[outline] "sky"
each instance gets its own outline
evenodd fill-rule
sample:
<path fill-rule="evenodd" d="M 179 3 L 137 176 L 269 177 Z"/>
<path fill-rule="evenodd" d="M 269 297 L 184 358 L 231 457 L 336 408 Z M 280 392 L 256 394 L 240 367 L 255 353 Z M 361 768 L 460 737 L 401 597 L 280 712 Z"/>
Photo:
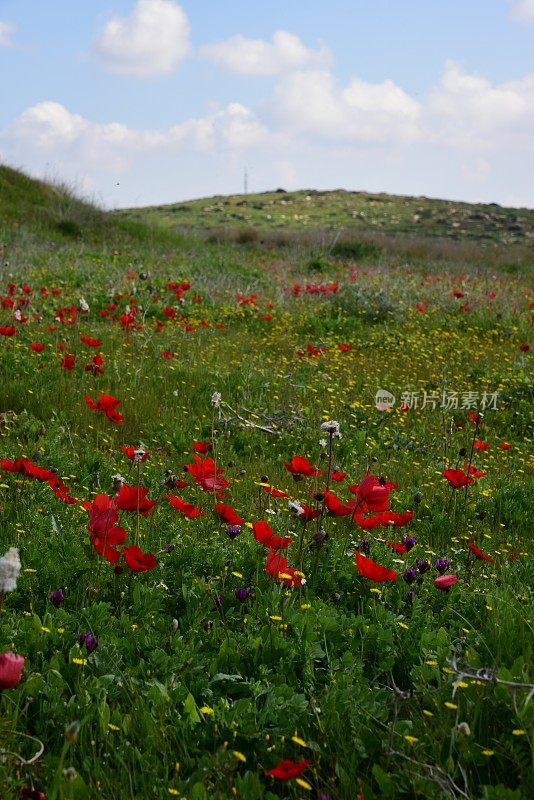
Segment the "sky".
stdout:
<path fill-rule="evenodd" d="M 0 161 L 37 177 L 67 184 L 73 190 L 107 208 L 155 205 L 195 198 L 243 192 L 246 172 L 249 193 L 281 189 L 343 189 L 433 197 L 534 208 L 534 0 L 270 0 L 256 3 L 249 0 L 5 0 L 0 0 Z"/>

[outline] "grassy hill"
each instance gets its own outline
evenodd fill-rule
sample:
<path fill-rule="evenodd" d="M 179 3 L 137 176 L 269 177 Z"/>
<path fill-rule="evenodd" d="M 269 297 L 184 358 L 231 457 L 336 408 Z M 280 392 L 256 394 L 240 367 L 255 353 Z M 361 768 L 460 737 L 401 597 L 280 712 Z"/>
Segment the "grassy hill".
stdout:
<path fill-rule="evenodd" d="M 155 238 L 162 244 L 176 241 L 176 236 L 159 228 L 147 226 L 143 221 L 130 220 L 126 217 L 117 217 L 80 198 L 65 184 L 54 184 L 32 178 L 20 171 L 0 164 L 0 243 L 20 246 L 23 240 L 29 240 L 34 246 L 43 242 L 61 244 L 83 241 L 88 244 L 129 241 L 134 242 L 149 241 Z"/>
<path fill-rule="evenodd" d="M 371 235 L 399 236 L 443 238 L 509 245 L 525 244 L 534 245 L 534 210 L 505 208 L 495 204 L 485 205 L 412 197 L 341 190 L 331 191 L 306 190 L 291 192 L 279 190 L 262 194 L 222 196 L 138 209 L 128 209 L 118 212 L 118 217 L 153 223 L 173 230 L 198 229 L 214 232 L 224 229 L 241 233 L 246 239 L 246 230 L 254 229 L 262 233 L 284 230 L 299 232 L 321 229 Z"/>

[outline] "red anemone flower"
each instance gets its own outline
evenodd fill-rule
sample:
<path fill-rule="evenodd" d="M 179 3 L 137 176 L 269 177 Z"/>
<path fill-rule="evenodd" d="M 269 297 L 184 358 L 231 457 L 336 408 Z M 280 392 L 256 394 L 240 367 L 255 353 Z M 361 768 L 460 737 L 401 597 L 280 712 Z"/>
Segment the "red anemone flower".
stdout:
<path fill-rule="evenodd" d="M 487 442 L 480 439 L 476 438 L 474 442 L 474 448 L 475 450 L 486 451 L 490 449 L 490 444 Z"/>
<path fill-rule="evenodd" d="M 499 448 L 502 450 L 508 450 L 512 449 L 512 445 L 510 443 L 506 442 L 502 442 L 499 444 Z"/>
<path fill-rule="evenodd" d="M 39 353 L 44 351 L 45 347 L 45 345 L 41 343 L 37 342 L 32 342 L 30 345 L 31 350 Z"/>
<path fill-rule="evenodd" d="M 395 484 L 389 483 L 382 479 L 367 473 L 358 485 L 349 486 L 349 491 L 356 495 L 362 510 L 367 510 L 375 512 L 382 512 L 388 510 L 389 506 L 389 497 L 391 490 L 397 488 Z"/>
<path fill-rule="evenodd" d="M 114 499 L 115 503 L 117 509 L 133 512 L 139 511 L 142 516 L 147 516 L 151 510 L 158 502 L 150 500 L 146 497 L 148 491 L 147 487 L 137 486 L 132 487 L 124 484 L 119 490 Z"/>
<path fill-rule="evenodd" d="M 62 368 L 66 371 L 71 371 L 75 368 L 76 358 L 73 354 L 66 354 L 62 359 L 60 363 Z"/>
<path fill-rule="evenodd" d="M 472 465 L 470 465 L 466 462 L 464 462 L 464 465 L 466 473 L 467 474 L 475 478 L 485 477 L 486 473 L 482 471 L 478 470 Z"/>
<path fill-rule="evenodd" d="M 141 549 L 135 545 L 123 548 L 123 551 L 126 562 L 132 571 L 137 572 L 147 571 L 153 569 L 157 564 L 157 560 L 154 554 L 148 553 L 143 553 Z"/>
<path fill-rule="evenodd" d="M 265 563 L 265 570 L 271 577 L 287 586 L 298 587 L 302 585 L 303 578 L 303 574 L 292 567 L 288 567 L 285 558 L 280 554 L 271 549 Z"/>
<path fill-rule="evenodd" d="M 269 485 L 263 485 L 263 491 L 273 498 L 287 498 L 289 497 L 288 493 L 284 492 L 283 490 L 277 489 Z"/>
<path fill-rule="evenodd" d="M 284 466 L 293 476 L 297 480 L 303 477 L 308 477 L 319 476 L 323 473 L 318 468 L 311 466 L 309 462 L 306 458 L 299 456 L 293 456 L 290 462 L 284 460 Z"/>
<path fill-rule="evenodd" d="M 199 508 L 177 496 L 169 495 L 167 499 L 171 506 L 176 509 L 186 517 L 190 519 L 194 519 L 201 516 L 205 513 Z"/>
<path fill-rule="evenodd" d="M 231 505 L 215 504 L 214 508 L 215 512 L 221 521 L 229 525 L 243 525 L 244 521 L 242 517 L 237 514 Z"/>
<path fill-rule="evenodd" d="M 117 424 L 122 424 L 124 417 L 120 413 L 116 411 L 117 406 L 120 405 L 120 401 L 111 395 L 107 394 L 100 394 L 99 398 L 97 402 L 93 401 L 89 396 L 85 396 L 84 399 L 89 408 L 103 412 L 109 420 Z"/>
<path fill-rule="evenodd" d="M 210 450 L 211 446 L 211 442 L 193 441 L 193 448 L 197 454 L 206 454 Z"/>
<path fill-rule="evenodd" d="M 359 574 L 363 577 L 377 583 L 396 580 L 398 577 L 398 573 L 383 566 L 378 564 L 371 559 L 363 555 L 357 550 L 355 550 L 355 561 Z"/>
<path fill-rule="evenodd" d="M 481 551 L 475 544 L 472 540 L 468 540 L 468 548 L 475 556 L 488 562 L 489 563 L 493 563 L 494 559 Z"/>
<path fill-rule="evenodd" d="M 115 549 L 116 545 L 124 544 L 128 535 L 123 528 L 114 524 L 119 520 L 114 500 L 107 495 L 101 494 L 94 497 L 92 503 L 84 501 L 84 508 L 89 511 L 88 529 L 90 533 L 90 541 L 96 552 L 110 563 L 116 563 L 120 557 L 120 553 Z"/>
<path fill-rule="evenodd" d="M 350 515 L 354 509 L 354 501 L 350 504 L 343 504 L 339 498 L 334 494 L 327 490 L 324 490 L 324 503 L 328 512 L 334 516 L 340 517 Z"/>
<path fill-rule="evenodd" d="M 0 326 L 0 335 L 7 336 L 14 336 L 17 332 L 15 327 L 13 326 Z"/>
<path fill-rule="evenodd" d="M 134 461 L 145 462 L 149 457 L 149 453 L 138 448 L 131 446 L 122 445 L 121 449 L 128 459 Z M 136 458 L 136 453 L 138 454 Z"/>
<path fill-rule="evenodd" d="M 286 549 L 292 541 L 291 537 L 283 537 L 277 536 L 267 523 L 264 521 L 253 522 L 253 533 L 255 540 L 272 550 Z"/>
<path fill-rule="evenodd" d="M 404 554 L 408 552 L 406 547 L 404 544 L 400 543 L 386 541 L 385 543 L 387 547 L 391 549 L 395 552 L 399 554 Z"/>
<path fill-rule="evenodd" d="M 102 340 L 100 339 L 90 337 L 83 335 L 80 336 L 82 342 L 88 346 L 91 347 L 96 348 L 101 346 L 102 344 Z"/>
<path fill-rule="evenodd" d="M 314 509 L 300 502 L 300 508 L 303 510 L 297 514 L 298 518 L 301 522 L 307 522 L 317 518 L 323 514 L 323 508 Z"/>
<path fill-rule="evenodd" d="M 340 482 L 344 480 L 347 476 L 347 473 L 337 470 L 333 471 L 332 471 L 330 476 L 332 481 L 336 482 Z"/>
<path fill-rule="evenodd" d="M 453 488 L 457 489 L 465 487 L 468 484 L 474 483 L 474 478 L 470 477 L 464 473 L 461 469 L 447 469 L 442 472 L 442 474 L 447 480 Z"/>
<path fill-rule="evenodd" d="M 305 771 L 311 762 L 307 759 L 303 759 L 298 762 L 294 762 L 288 759 L 285 759 L 270 770 L 266 771 L 265 774 L 278 780 L 285 781 L 298 777 Z"/>

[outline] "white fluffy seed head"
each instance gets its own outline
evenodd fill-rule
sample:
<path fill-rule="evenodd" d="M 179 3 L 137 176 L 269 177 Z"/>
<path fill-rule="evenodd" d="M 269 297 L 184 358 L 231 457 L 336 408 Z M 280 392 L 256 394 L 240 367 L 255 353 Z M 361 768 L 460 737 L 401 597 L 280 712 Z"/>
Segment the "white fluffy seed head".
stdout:
<path fill-rule="evenodd" d="M 16 587 L 17 580 L 21 569 L 21 564 L 18 549 L 11 547 L 0 560 L 0 592 L 4 593 L 14 591 Z"/>

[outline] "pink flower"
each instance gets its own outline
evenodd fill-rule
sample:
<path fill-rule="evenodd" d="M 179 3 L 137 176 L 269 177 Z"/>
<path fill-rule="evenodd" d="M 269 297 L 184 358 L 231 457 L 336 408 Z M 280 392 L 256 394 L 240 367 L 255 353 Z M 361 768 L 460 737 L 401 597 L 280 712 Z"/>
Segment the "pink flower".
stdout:
<path fill-rule="evenodd" d="M 450 587 L 457 583 L 458 577 L 453 574 L 439 575 L 434 581 L 434 586 L 438 589 L 444 591 L 450 589 Z"/>
<path fill-rule="evenodd" d="M 20 682 L 22 670 L 25 661 L 24 657 L 15 654 L 11 652 L 0 653 L 0 690 L 12 688 L 16 686 Z"/>

